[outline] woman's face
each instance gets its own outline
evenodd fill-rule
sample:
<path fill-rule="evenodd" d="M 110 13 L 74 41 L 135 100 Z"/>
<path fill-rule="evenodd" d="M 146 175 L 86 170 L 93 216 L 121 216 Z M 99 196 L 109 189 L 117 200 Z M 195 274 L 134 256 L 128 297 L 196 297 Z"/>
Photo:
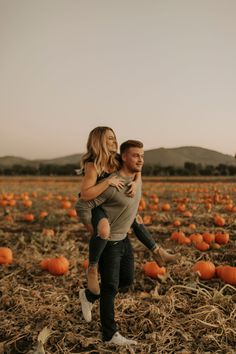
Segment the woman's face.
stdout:
<path fill-rule="evenodd" d="M 114 134 L 111 130 L 107 130 L 105 134 L 105 139 L 108 151 L 111 153 L 116 153 L 117 151 L 117 142 L 116 138 Z"/>

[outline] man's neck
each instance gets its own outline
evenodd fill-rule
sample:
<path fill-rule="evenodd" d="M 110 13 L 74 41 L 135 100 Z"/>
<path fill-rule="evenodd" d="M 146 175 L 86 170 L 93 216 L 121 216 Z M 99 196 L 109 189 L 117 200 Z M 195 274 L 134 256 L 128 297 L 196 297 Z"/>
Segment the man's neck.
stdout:
<path fill-rule="evenodd" d="M 136 172 L 133 172 L 128 169 L 124 166 L 119 170 L 119 174 L 124 177 L 135 177 Z"/>

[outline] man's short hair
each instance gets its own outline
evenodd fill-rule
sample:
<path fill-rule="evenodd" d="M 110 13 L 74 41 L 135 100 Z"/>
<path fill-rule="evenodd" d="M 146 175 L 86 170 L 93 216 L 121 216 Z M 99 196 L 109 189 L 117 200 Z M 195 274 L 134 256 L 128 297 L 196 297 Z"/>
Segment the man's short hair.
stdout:
<path fill-rule="evenodd" d="M 143 148 L 143 143 L 141 141 L 133 140 L 128 140 L 124 142 L 120 145 L 120 155 L 121 155 L 125 152 L 130 148 L 135 147 L 139 148 Z"/>

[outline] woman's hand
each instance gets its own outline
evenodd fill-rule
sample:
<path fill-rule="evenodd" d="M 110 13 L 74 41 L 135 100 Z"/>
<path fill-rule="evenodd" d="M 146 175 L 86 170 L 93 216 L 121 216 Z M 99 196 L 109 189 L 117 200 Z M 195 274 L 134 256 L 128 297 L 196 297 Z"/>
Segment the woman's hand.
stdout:
<path fill-rule="evenodd" d="M 133 181 L 128 184 L 128 189 L 126 193 L 127 196 L 130 197 L 134 197 L 136 193 L 137 189 L 137 185 L 135 181 Z"/>
<path fill-rule="evenodd" d="M 108 178 L 108 181 L 109 185 L 115 187 L 118 191 L 122 189 L 124 187 L 124 183 L 123 180 L 116 176 L 112 176 Z"/>

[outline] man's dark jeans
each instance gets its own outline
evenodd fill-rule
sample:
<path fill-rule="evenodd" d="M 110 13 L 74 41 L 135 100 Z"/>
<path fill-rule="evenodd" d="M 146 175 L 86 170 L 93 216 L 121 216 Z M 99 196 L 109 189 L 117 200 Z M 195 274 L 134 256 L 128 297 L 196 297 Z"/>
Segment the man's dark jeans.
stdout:
<path fill-rule="evenodd" d="M 99 222 L 102 218 L 108 218 L 101 206 L 92 209 L 92 222 L 94 229 L 94 233 L 90 239 L 89 246 L 89 265 L 97 265 L 104 249 L 108 241 L 108 240 L 100 238 L 100 237 L 97 233 L 97 226 Z M 157 245 L 156 243 L 147 229 L 144 224 L 140 224 L 134 219 L 132 226 L 133 230 L 136 236 L 148 249 L 153 250 Z"/>
<path fill-rule="evenodd" d="M 133 283 L 134 275 L 134 261 L 133 250 L 129 238 L 127 237 L 121 241 L 108 241 L 106 246 L 100 258 L 99 267 L 101 278 L 100 310 L 100 315 L 102 327 L 103 340 L 109 341 L 117 330 L 114 312 L 114 300 L 119 288 L 125 288 L 129 286 Z M 98 298 L 87 289 L 86 294 L 88 301 L 93 302 Z"/>

